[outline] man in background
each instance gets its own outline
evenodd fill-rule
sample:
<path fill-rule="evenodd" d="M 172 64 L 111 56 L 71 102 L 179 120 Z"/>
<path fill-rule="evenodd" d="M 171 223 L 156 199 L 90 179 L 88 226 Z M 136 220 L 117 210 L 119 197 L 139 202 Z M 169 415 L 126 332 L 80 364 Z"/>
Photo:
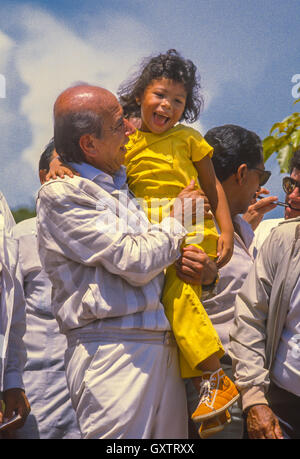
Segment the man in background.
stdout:
<path fill-rule="evenodd" d="M 31 412 L 22 428 L 16 431 L 16 438 L 29 439 L 65 439 L 80 438 L 80 432 L 78 428 L 74 409 L 72 407 L 66 380 L 64 364 L 64 354 L 67 346 L 66 337 L 59 332 L 57 321 L 52 314 L 51 305 L 51 297 L 52 285 L 41 265 L 37 244 L 36 218 L 31 218 L 18 223 L 13 230 L 14 237 L 19 241 L 19 254 L 21 278 L 26 304 L 26 332 L 24 338 L 27 354 L 27 360 L 24 370 L 23 376 L 26 392 L 31 405 Z M 43 183 L 45 174 L 48 170 L 54 151 L 54 143 L 52 139 L 41 156 L 39 164 L 39 172 L 41 183 Z"/>
<path fill-rule="evenodd" d="M 30 411 L 30 406 L 25 394 L 22 376 L 23 369 L 26 359 L 26 351 L 23 341 L 23 337 L 25 330 L 25 305 L 23 293 L 19 278 L 18 251 L 18 243 L 13 237 L 12 232 L 15 222 L 5 199 L 0 191 L 0 385 L 1 399 L 5 402 L 0 404 L 0 429 L 3 422 L 10 419 L 16 414 L 20 415 L 20 419 L 4 432 L 9 437 L 13 431 L 23 425 Z"/>
<path fill-rule="evenodd" d="M 299 381 L 300 367 L 299 363 L 300 349 L 300 195 L 300 149 L 292 157 L 290 168 L 291 176 L 283 178 L 283 187 L 286 193 L 285 201 L 288 206 L 285 211 L 285 220 L 273 229 L 258 251 L 255 262 L 237 298 L 236 305 L 235 323 L 231 331 L 231 354 L 234 362 L 236 381 L 241 391 L 243 407 L 246 416 L 247 436 L 251 438 L 300 438 L 300 424 L 299 420 L 300 398 Z"/>

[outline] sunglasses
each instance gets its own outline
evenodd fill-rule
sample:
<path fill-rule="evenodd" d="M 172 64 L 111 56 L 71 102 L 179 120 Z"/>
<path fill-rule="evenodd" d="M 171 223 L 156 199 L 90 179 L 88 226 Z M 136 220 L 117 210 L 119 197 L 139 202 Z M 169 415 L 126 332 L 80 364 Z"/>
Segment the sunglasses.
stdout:
<path fill-rule="evenodd" d="M 284 177 L 282 183 L 282 185 L 283 189 L 286 194 L 290 194 L 298 187 L 300 192 L 300 182 L 298 182 L 292 178 L 290 177 Z"/>
<path fill-rule="evenodd" d="M 265 185 L 269 179 L 271 175 L 271 171 L 266 170 L 258 168 L 251 168 L 251 170 L 255 170 L 259 172 L 260 173 L 259 178 L 259 186 L 261 187 Z"/>

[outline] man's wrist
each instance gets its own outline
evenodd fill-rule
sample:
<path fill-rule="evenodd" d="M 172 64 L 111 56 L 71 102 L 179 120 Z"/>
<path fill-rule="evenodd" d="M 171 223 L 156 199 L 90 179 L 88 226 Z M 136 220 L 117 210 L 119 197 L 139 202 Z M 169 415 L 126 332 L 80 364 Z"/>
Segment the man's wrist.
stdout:
<path fill-rule="evenodd" d="M 255 408 L 259 406 L 264 406 L 269 407 L 268 403 L 267 402 L 265 403 L 258 403 L 248 406 L 243 411 L 243 413 L 247 416 L 249 412 L 252 408 Z"/>
<path fill-rule="evenodd" d="M 203 282 L 202 286 L 202 289 L 205 290 L 211 290 L 216 286 L 219 281 L 219 273 L 218 271 L 213 281 L 208 284 L 204 284 Z"/>

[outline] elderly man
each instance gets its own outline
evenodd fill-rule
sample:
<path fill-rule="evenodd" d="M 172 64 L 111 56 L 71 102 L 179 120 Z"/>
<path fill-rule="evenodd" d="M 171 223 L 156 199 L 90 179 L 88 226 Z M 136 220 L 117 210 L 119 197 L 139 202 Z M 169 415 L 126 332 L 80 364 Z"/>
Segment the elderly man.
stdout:
<path fill-rule="evenodd" d="M 224 125 L 210 129 L 205 135 L 205 139 L 214 149 L 214 154 L 212 158 L 217 177 L 221 182 L 227 198 L 235 230 L 233 255 L 229 263 L 219 271 L 219 280 L 213 292 L 206 292 L 203 303 L 210 318 L 220 337 L 226 352 L 225 356 L 221 359 L 222 367 L 229 377 L 232 377 L 232 367 L 229 353 L 229 331 L 234 319 L 234 310 L 235 298 L 245 279 L 253 262 L 253 258 L 248 249 L 254 236 L 253 229 L 260 221 L 265 213 L 274 208 L 277 197 L 269 196 L 253 204 L 256 194 L 268 180 L 270 173 L 264 169 L 261 140 L 255 133 L 237 125 Z M 243 434 L 242 412 L 236 403 L 231 410 L 231 422 L 222 433 L 222 430 L 230 419 L 228 415 L 202 424 L 199 431 L 201 437 L 205 438 L 214 433 L 216 438 L 241 438 Z M 191 410 L 195 402 L 195 395 L 192 386 L 188 384 L 188 398 Z"/>
<path fill-rule="evenodd" d="M 299 380 L 300 330 L 300 219 L 300 152 L 296 151 L 291 163 L 291 176 L 283 179 L 287 207 L 285 213 L 285 221 L 274 228 L 258 252 L 256 260 L 237 298 L 235 324 L 231 332 L 232 338 L 231 344 L 237 382 L 242 392 L 243 407 L 247 416 L 247 430 L 250 438 L 300 438 L 300 424 L 299 420 L 300 398 Z"/>
<path fill-rule="evenodd" d="M 183 216 L 176 206 L 161 224 L 151 226 L 141 208 L 127 188 L 125 169 L 123 165 L 127 136 L 133 132 L 133 127 L 124 119 L 122 109 L 114 95 L 102 88 L 82 85 L 65 90 L 58 98 L 54 108 L 55 126 L 54 133 L 56 149 L 62 159 L 74 165 L 80 176 L 49 181 L 40 190 L 37 204 L 40 257 L 53 285 L 53 309 L 61 331 L 67 335 L 68 345 L 65 358 L 67 381 L 83 438 L 183 438 L 187 436 L 187 416 L 184 386 L 179 373 L 176 346 L 160 300 L 164 268 L 173 263 L 180 253 L 180 246 L 187 232 L 181 224 Z M 180 193 L 179 198 L 183 203 L 185 197 L 199 197 L 191 185 Z"/>
<path fill-rule="evenodd" d="M 23 424 L 30 410 L 30 407 L 24 391 L 24 387 L 22 377 L 22 373 L 26 358 L 26 353 L 24 344 L 22 339 L 25 331 L 25 304 L 23 294 L 18 275 L 19 271 L 18 258 L 18 242 L 12 237 L 12 232 L 15 222 L 3 195 L 0 192 L 0 297 L 1 305 L 0 334 L 0 389 L 5 406 L 1 402 L 0 407 L 0 429 L 3 422 L 12 418 L 14 414 L 20 415 L 20 419 L 13 425 L 7 428 L 11 431 Z"/>

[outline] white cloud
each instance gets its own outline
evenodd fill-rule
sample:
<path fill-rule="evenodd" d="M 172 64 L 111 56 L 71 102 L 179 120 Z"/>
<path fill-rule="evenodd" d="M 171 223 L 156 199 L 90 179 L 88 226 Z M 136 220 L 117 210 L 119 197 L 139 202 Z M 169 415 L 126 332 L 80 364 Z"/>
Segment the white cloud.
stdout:
<path fill-rule="evenodd" d="M 79 81 L 84 81 L 91 84 L 102 85 L 114 92 L 136 59 L 137 54 L 142 54 L 144 50 L 143 43 L 132 39 L 143 31 L 145 36 L 146 28 L 132 19 L 125 21 L 127 33 L 125 44 L 123 37 L 122 23 L 124 29 L 124 21 L 119 15 L 107 22 L 104 29 L 97 28 L 92 25 L 88 28 L 89 32 L 85 37 L 79 35 L 65 24 L 49 14 L 40 10 L 34 10 L 30 7 L 23 7 L 20 16 L 20 22 L 23 29 L 24 38 L 18 47 L 15 57 L 15 65 L 22 82 L 26 84 L 27 90 L 21 101 L 21 113 L 29 120 L 32 132 L 32 143 L 23 150 L 22 156 L 36 168 L 37 161 L 42 149 L 52 135 L 53 130 L 52 111 L 53 104 L 58 94 L 68 86 Z M 136 45 L 130 47 L 129 42 Z M 94 24 L 96 18 L 91 18 Z M 100 45 L 106 43 L 105 47 Z"/>
<path fill-rule="evenodd" d="M 6 34 L 0 30 L 0 69 L 1 73 L 3 72 L 6 66 L 7 62 L 7 60 L 12 49 L 14 44 L 13 40 Z"/>
<path fill-rule="evenodd" d="M 135 12 L 129 17 L 127 1 L 119 12 L 105 9 L 106 2 L 101 2 L 94 8 L 94 14 L 70 10 L 70 16 L 65 23 L 62 17 L 33 6 L 25 6 L 20 2 L 11 2 L 5 16 L 0 19 L 6 33 L 0 32 L 0 73 L 7 72 L 7 82 L 13 87 L 8 99 L 0 99 L 0 128 L 5 134 L 2 144 L 2 157 L 5 153 L 16 166 L 20 156 L 33 167 L 32 173 L 36 174 L 36 166 L 41 151 L 52 135 L 53 130 L 52 111 L 54 100 L 63 89 L 77 81 L 84 81 L 103 86 L 115 92 L 120 82 L 135 68 L 142 57 L 172 48 L 178 49 L 184 56 L 192 59 L 198 67 L 202 78 L 205 100 L 205 114 L 209 113 L 210 103 L 219 101 L 218 110 L 226 112 L 227 108 L 222 106 L 223 95 L 229 85 L 233 85 L 247 97 L 247 91 L 252 89 L 261 79 L 270 58 L 274 34 L 263 35 L 266 21 L 260 21 L 252 11 L 252 30 L 248 23 L 249 19 L 240 5 L 240 15 L 236 17 L 236 7 L 217 8 L 213 3 L 202 0 L 190 0 L 188 9 L 184 2 L 165 0 L 156 9 L 156 1 L 143 2 L 136 1 L 136 8 L 130 10 Z M 206 130 L 201 117 L 195 125 L 203 134 Z M 260 22 L 260 30 L 253 28 Z M 5 181 L 0 169 L 0 180 Z M 259 41 L 264 46 L 256 46 Z M 30 187 L 27 182 L 24 190 Z M 51 8 L 55 11 L 54 2 Z"/>

